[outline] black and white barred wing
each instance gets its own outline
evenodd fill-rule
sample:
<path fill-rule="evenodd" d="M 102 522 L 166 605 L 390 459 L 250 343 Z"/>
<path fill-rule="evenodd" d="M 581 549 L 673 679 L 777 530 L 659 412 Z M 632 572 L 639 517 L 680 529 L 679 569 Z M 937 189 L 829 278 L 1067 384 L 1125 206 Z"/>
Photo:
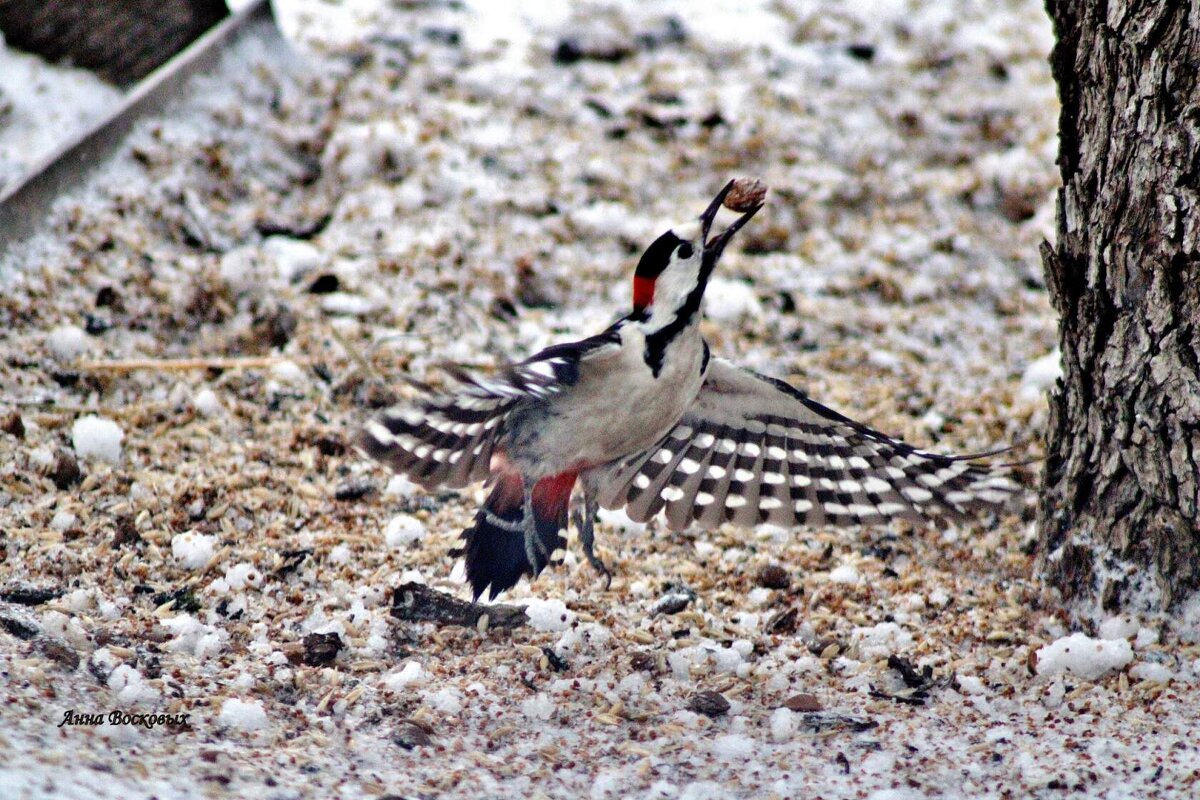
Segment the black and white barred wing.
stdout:
<path fill-rule="evenodd" d="M 406 379 L 422 396 L 411 405 L 391 408 L 361 428 L 356 445 L 367 455 L 426 488 L 443 487 L 459 488 L 488 477 L 491 459 L 509 414 L 523 404 L 542 402 L 577 382 L 581 366 L 589 360 L 617 354 L 619 339 L 611 331 L 591 338 L 547 348 L 525 361 L 505 367 L 486 377 L 455 365 L 441 367 L 452 380 L 450 386 L 440 391 L 413 379 Z"/>
<path fill-rule="evenodd" d="M 896 518 L 922 519 L 934 513 L 958 519 L 979 506 L 1004 506 L 1019 488 L 999 470 L 968 458 L 923 452 L 823 407 L 787 383 L 740 369 L 726 361 L 714 359 L 698 397 L 676 426 L 656 446 L 635 457 L 607 468 L 591 482 L 598 500 L 604 508 L 624 508 L 635 521 L 646 521 L 665 508 L 669 528 L 679 530 L 694 522 L 708 529 L 725 522 L 746 526 L 762 523 L 854 525 Z"/>

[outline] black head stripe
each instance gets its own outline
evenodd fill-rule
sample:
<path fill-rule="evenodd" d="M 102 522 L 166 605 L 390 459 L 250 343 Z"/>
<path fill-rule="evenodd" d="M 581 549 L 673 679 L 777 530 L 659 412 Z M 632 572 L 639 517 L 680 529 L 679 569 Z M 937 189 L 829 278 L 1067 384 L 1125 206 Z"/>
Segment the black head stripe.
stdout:
<path fill-rule="evenodd" d="M 655 240 L 646 250 L 640 260 L 635 273 L 636 277 L 655 279 L 666 269 L 675 250 L 683 241 L 671 231 L 667 231 Z"/>

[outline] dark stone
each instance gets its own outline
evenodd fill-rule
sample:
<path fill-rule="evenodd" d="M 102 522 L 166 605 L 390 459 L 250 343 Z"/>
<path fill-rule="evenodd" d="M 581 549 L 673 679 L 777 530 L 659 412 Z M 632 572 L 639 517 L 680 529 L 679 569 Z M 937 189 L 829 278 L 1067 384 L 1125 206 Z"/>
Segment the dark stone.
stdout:
<path fill-rule="evenodd" d="M 324 273 L 316 277 L 307 290 L 314 294 L 327 294 L 339 291 L 340 287 L 340 281 L 337 275 L 330 273 Z"/>
<path fill-rule="evenodd" d="M 865 43 L 857 43 L 847 46 L 847 53 L 854 58 L 866 62 L 872 61 L 876 53 L 876 49 L 873 45 Z"/>
<path fill-rule="evenodd" d="M 36 638 L 34 642 L 35 649 L 43 655 L 61 665 L 69 671 L 73 671 L 80 665 L 80 658 L 77 652 L 62 640 L 51 636 L 44 635 Z"/>
<path fill-rule="evenodd" d="M 763 566 L 759 571 L 757 575 L 757 581 L 760 586 L 766 588 L 780 590 L 785 590 L 789 588 L 791 581 L 790 576 L 785 568 L 776 564 L 769 564 Z"/>
<path fill-rule="evenodd" d="M 18 584 L 12 585 L 0 591 L 0 600 L 24 606 L 36 606 L 57 598 L 65 594 L 62 588 L 38 587 Z"/>
<path fill-rule="evenodd" d="M 559 672 L 563 672 L 569 669 L 569 663 L 566 659 L 558 655 L 551 647 L 543 647 L 542 650 L 547 659 L 549 664 L 554 671 Z"/>
<path fill-rule="evenodd" d="M 23 439 L 26 431 L 21 415 L 15 411 L 0 420 L 0 431 L 11 435 L 18 439 Z"/>
<path fill-rule="evenodd" d="M 372 481 L 365 479 L 356 479 L 346 481 L 338 485 L 335 491 L 335 499 L 339 501 L 357 501 L 377 493 L 377 488 Z"/>
<path fill-rule="evenodd" d="M 322 666 L 332 663 L 344 646 L 339 635 L 335 632 L 329 633 L 312 633 L 304 637 L 303 642 L 304 647 L 303 662 L 309 666 Z"/>
<path fill-rule="evenodd" d="M 823 707 L 817 697 L 811 694 L 797 694 L 788 698 L 784 701 L 783 706 L 794 712 L 801 713 L 810 713 L 822 711 Z"/>
<path fill-rule="evenodd" d="M 80 483 L 83 478 L 76 458 L 73 453 L 64 449 L 57 451 L 55 464 L 50 476 L 52 481 L 59 490 L 66 490 Z"/>
<path fill-rule="evenodd" d="M 690 698 L 687 707 L 691 711 L 711 717 L 716 717 L 724 714 L 730 709 L 730 703 L 723 695 L 714 691 L 703 691 L 697 693 Z"/>
<path fill-rule="evenodd" d="M 695 592 L 682 584 L 672 583 L 666 587 L 664 593 L 651 609 L 651 614 L 660 614 L 671 615 L 679 613 L 686 609 L 690 603 L 694 601 L 697 596 Z"/>
<path fill-rule="evenodd" d="M 406 719 L 399 722 L 392 736 L 392 741 L 404 749 L 409 750 L 419 747 L 432 745 L 432 730 L 427 726 L 410 719 Z"/>

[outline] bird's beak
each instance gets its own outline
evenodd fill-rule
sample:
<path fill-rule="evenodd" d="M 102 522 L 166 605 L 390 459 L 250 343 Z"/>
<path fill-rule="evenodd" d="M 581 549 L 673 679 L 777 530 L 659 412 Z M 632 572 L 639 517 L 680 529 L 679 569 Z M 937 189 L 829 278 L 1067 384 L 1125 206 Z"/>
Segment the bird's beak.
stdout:
<path fill-rule="evenodd" d="M 745 212 L 724 231 L 710 240 L 709 235 L 713 223 L 718 212 L 722 206 L 726 197 L 733 187 L 735 182 L 731 180 L 718 194 L 706 209 L 699 217 L 701 224 L 701 233 L 704 246 L 703 256 L 706 263 L 714 265 L 733 235 L 751 219 L 762 207 L 764 203 L 758 203 Z"/>

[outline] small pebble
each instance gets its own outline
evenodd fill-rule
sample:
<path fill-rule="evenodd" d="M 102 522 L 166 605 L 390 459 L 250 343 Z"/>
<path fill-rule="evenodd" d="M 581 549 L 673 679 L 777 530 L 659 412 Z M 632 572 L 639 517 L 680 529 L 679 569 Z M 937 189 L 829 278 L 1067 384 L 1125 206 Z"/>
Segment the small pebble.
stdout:
<path fill-rule="evenodd" d="M 640 671 L 655 671 L 658 662 L 652 653 L 644 652 L 638 652 L 631 655 L 630 660 L 630 667 L 635 670 Z"/>
<path fill-rule="evenodd" d="M 335 491 L 335 499 L 339 501 L 355 501 L 360 500 L 376 493 L 377 489 L 372 481 L 365 479 L 354 479 L 345 481 L 338 485 Z"/>
<path fill-rule="evenodd" d="M 730 703 L 724 696 L 717 692 L 709 690 L 698 692 L 690 698 L 687 708 L 691 711 L 711 717 L 716 717 L 724 714 L 730 709 Z"/>
<path fill-rule="evenodd" d="M 53 469 L 50 476 L 52 481 L 59 490 L 66 490 L 81 482 L 82 476 L 76 457 L 70 452 L 66 450 L 59 450 L 56 455 Z"/>
<path fill-rule="evenodd" d="M 786 699 L 783 704 L 784 707 L 794 712 L 801 713 L 806 713 L 819 712 L 824 708 L 815 695 L 809 694 L 796 694 Z"/>
<path fill-rule="evenodd" d="M 402 720 L 397 726 L 392 736 L 392 741 L 404 749 L 409 750 L 419 747 L 432 745 L 431 729 L 412 720 Z"/>
<path fill-rule="evenodd" d="M 65 642 L 55 637 L 45 635 L 37 637 L 34 641 L 34 646 L 40 653 L 64 667 L 69 671 L 75 670 L 80 665 L 80 658 L 77 652 Z"/>
<path fill-rule="evenodd" d="M 324 666 L 333 662 L 344 645 L 339 635 L 335 632 L 329 633 L 311 633 L 304 637 L 303 642 L 304 647 L 303 662 L 309 666 Z"/>
<path fill-rule="evenodd" d="M 23 439 L 26 431 L 23 420 L 20 414 L 16 412 L 12 412 L 4 417 L 0 422 L 0 430 L 19 439 Z"/>
<path fill-rule="evenodd" d="M 786 569 L 777 564 L 764 565 L 758 572 L 757 577 L 757 582 L 759 586 L 770 589 L 785 590 L 789 587 L 791 582 L 790 577 Z"/>

